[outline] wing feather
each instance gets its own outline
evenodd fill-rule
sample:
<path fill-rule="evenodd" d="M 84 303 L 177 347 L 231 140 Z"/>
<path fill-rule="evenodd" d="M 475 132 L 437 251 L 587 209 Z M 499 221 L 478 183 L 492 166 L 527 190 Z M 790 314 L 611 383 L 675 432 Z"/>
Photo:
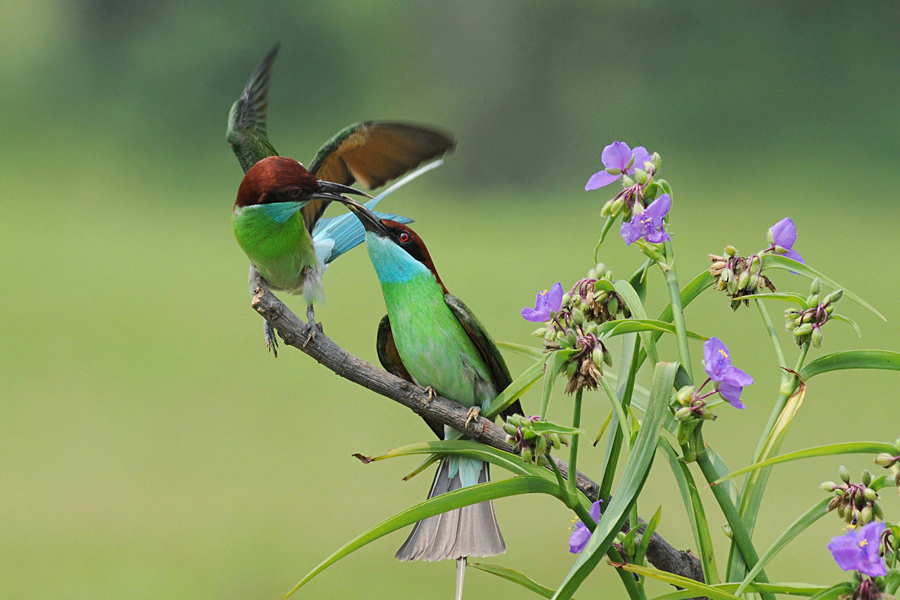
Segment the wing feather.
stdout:
<path fill-rule="evenodd" d="M 267 54 L 252 73 L 240 97 L 233 105 L 230 111 L 226 138 L 237 157 L 245 174 L 258 161 L 269 156 L 276 156 L 277 152 L 268 140 L 266 123 L 268 100 L 268 93 L 271 76 L 272 67 L 280 46 L 276 44 Z"/>

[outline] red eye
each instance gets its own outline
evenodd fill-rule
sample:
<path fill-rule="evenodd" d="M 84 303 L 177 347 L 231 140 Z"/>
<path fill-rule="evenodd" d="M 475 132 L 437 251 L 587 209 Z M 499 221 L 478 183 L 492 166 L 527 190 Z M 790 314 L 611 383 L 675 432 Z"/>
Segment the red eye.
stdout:
<path fill-rule="evenodd" d="M 404 243 L 409 241 L 410 237 L 408 233 L 406 232 L 401 232 L 399 236 L 399 240 Z"/>

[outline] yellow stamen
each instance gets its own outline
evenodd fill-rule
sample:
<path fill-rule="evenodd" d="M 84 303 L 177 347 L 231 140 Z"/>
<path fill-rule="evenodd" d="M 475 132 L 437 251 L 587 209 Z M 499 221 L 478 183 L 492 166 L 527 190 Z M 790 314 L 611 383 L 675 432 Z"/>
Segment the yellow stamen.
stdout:
<path fill-rule="evenodd" d="M 541 297 L 542 296 L 547 294 L 547 290 L 546 289 L 542 291 L 540 293 Z"/>
<path fill-rule="evenodd" d="M 729 356 L 727 352 L 723 349 L 720 349 L 719 352 L 723 357 L 728 358 L 729 358 Z"/>

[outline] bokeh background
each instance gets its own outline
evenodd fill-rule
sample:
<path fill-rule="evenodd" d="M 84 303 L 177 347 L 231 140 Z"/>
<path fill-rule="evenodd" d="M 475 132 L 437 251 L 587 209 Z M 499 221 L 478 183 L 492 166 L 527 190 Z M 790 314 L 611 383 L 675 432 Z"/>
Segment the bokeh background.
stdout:
<path fill-rule="evenodd" d="M 900 154 L 900 10 L 897 3 L 771 2 L 331 2 L 145 2 L 34 0 L 0 5 L 0 203 L 0 279 L 6 284 L 0 322 L 0 598 L 119 599 L 278 598 L 324 557 L 367 527 L 426 497 L 430 474 L 402 483 L 415 459 L 363 465 L 351 457 L 429 438 L 429 431 L 411 412 L 342 380 L 298 352 L 286 348 L 276 361 L 264 351 L 259 317 L 249 308 L 245 259 L 232 237 L 229 213 L 242 172 L 224 139 L 227 114 L 254 66 L 277 39 L 282 43 L 270 94 L 270 138 L 281 152 L 307 162 L 332 133 L 356 120 L 379 118 L 425 121 L 454 131 L 459 148 L 441 169 L 391 197 L 384 206 L 413 216 L 449 288 L 471 306 L 497 339 L 533 343 L 518 310 L 556 280 L 569 285 L 589 270 L 607 193 L 582 191 L 606 144 L 619 139 L 660 152 L 676 194 L 671 226 L 683 282 L 706 268 L 706 255 L 730 243 L 747 253 L 763 248 L 767 227 L 789 215 L 801 230 L 797 247 L 809 263 L 868 299 L 890 317 L 884 324 L 845 298 L 839 308 L 861 324 L 862 339 L 840 322 L 827 327 L 824 350 L 900 347 L 897 304 L 900 213 L 895 182 Z M 755 377 L 742 413 L 725 407 L 706 434 L 733 469 L 745 465 L 777 393 L 778 371 L 755 309 L 731 312 L 723 296 L 709 294 L 687 309 L 689 328 L 725 339 L 736 362 Z M 845 440 L 893 440 L 898 436 L 897 374 L 859 372 L 816 378 L 784 449 Z M 405 533 L 372 544 L 318 576 L 299 598 L 448 598 L 454 581 L 453 564 L 400 564 L 392 558 Z M 496 502 L 510 552 L 491 561 L 515 568 L 552 587 L 559 583 L 574 560 L 566 548 L 570 515 L 552 498 L 517 498 Z M 316 311 L 332 339 L 370 361 L 383 304 L 366 253 L 358 249 L 334 265 L 325 279 L 330 302 Z M 819 482 L 835 478 L 839 460 L 819 459 L 775 470 L 755 538 L 761 549 L 820 496 Z M 767 571 L 773 580 L 830 584 L 845 579 L 824 547 L 841 525 L 830 517 L 801 536 Z M 657 461 L 640 505 L 646 516 L 663 505 L 662 535 L 684 549 L 694 545 L 667 464 Z M 470 570 L 466 598 L 523 594 L 513 585 Z M 602 259 L 622 277 L 642 261 L 613 234 Z M 625 597 L 613 572 L 601 567 L 577 597 Z M 604 397 L 591 396 L 586 427 L 595 434 L 609 407 Z M 727 541 L 710 494 L 705 494 L 722 565 Z M 779 289 L 805 291 L 806 280 L 777 272 Z M 661 278 L 653 274 L 651 313 L 664 305 Z M 601 449 L 584 458 L 584 470 L 599 475 Z M 897 520 L 900 503 L 887 493 L 887 518 Z M 567 419 L 568 402 L 558 395 L 553 415 Z M 843 459 L 857 475 L 869 458 Z M 528 362 L 508 356 L 513 373 Z M 790 362 L 797 356 L 783 336 Z"/>

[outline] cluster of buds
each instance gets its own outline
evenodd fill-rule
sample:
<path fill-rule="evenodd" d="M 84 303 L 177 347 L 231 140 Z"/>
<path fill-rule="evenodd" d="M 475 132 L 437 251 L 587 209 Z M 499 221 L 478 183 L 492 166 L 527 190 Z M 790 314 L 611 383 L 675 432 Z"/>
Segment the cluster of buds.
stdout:
<path fill-rule="evenodd" d="M 839 476 L 843 483 L 839 484 L 830 481 L 822 483 L 820 487 L 824 490 L 836 494 L 827 507 L 829 511 L 836 510 L 840 518 L 853 527 L 864 525 L 876 519 L 883 519 L 883 513 L 881 507 L 877 504 L 878 496 L 877 492 L 869 486 L 872 484 L 873 476 L 868 470 L 864 471 L 859 484 L 852 484 L 849 470 L 842 465 L 839 470 Z"/>
<path fill-rule="evenodd" d="M 700 396 L 693 386 L 684 386 L 675 393 L 672 405 L 674 412 L 674 417 L 678 423 L 677 439 L 687 463 L 695 460 L 699 448 L 696 447 L 698 439 L 695 434 L 699 433 L 699 428 L 703 421 L 716 419 L 716 415 L 706 408 L 706 399 L 716 391 Z"/>
<path fill-rule="evenodd" d="M 856 570 L 855 577 L 858 583 L 852 594 L 847 596 L 852 600 L 878 600 L 883 596 L 882 592 L 874 579 L 864 577 Z"/>
<path fill-rule="evenodd" d="M 567 349 L 579 351 L 566 364 L 566 375 L 569 380 L 565 393 L 571 394 L 583 388 L 594 389 L 598 387 L 603 365 L 612 366 L 612 355 L 598 337 L 598 327 L 606 322 L 630 317 L 630 312 L 621 297 L 612 288 L 613 274 L 601 263 L 589 271 L 588 277 L 578 281 L 568 293 L 564 294 L 558 311 L 553 312 L 546 326 L 533 331 L 533 335 L 544 338 L 545 350 L 550 351 Z"/>
<path fill-rule="evenodd" d="M 821 347 L 823 338 L 821 328 L 833 314 L 835 303 L 840 300 L 843 294 L 843 290 L 837 290 L 825 296 L 824 298 L 820 297 L 821 286 L 817 277 L 810 286 L 810 295 L 806 298 L 805 306 L 800 309 L 790 309 L 785 311 L 786 327 L 793 335 L 796 343 L 801 346 L 810 342 L 817 348 Z"/>
<path fill-rule="evenodd" d="M 880 453 L 874 460 L 875 464 L 888 469 L 890 474 L 894 479 L 895 484 L 900 492 L 900 455 L 892 455 L 888 453 Z M 896 444 L 900 445 L 900 439 L 898 439 Z"/>
<path fill-rule="evenodd" d="M 520 415 L 510 415 L 502 427 L 507 434 L 507 443 L 515 446 L 516 452 L 520 454 L 524 460 L 538 465 L 540 457 L 544 456 L 551 448 L 560 449 L 561 445 L 570 445 L 570 438 L 566 435 L 553 432 L 539 433 L 535 430 L 534 423 L 540 421 L 540 416 L 527 417 Z"/>
<path fill-rule="evenodd" d="M 775 292 L 775 288 L 770 279 L 762 274 L 762 261 L 759 255 L 755 254 L 745 258 L 738 255 L 736 249 L 732 246 L 726 246 L 724 256 L 709 254 L 709 258 L 712 263 L 709 270 L 712 276 L 717 279 L 715 286 L 717 290 L 724 291 L 732 298 L 732 309 L 736 311 L 743 299 L 745 305 L 749 305 L 749 301 L 746 297 L 761 292 L 766 288 Z"/>
<path fill-rule="evenodd" d="M 659 186 L 653 182 L 653 175 L 659 171 L 661 164 L 661 158 L 658 153 L 654 153 L 641 165 L 635 165 L 635 156 L 622 173 L 621 178 L 624 189 L 602 207 L 600 216 L 609 216 L 614 217 L 623 212 L 626 220 L 631 218 L 636 203 L 640 204 L 643 210 L 657 195 Z M 607 168 L 607 172 L 612 173 L 618 169 Z M 629 176 L 628 172 L 633 170 L 633 174 Z"/>

